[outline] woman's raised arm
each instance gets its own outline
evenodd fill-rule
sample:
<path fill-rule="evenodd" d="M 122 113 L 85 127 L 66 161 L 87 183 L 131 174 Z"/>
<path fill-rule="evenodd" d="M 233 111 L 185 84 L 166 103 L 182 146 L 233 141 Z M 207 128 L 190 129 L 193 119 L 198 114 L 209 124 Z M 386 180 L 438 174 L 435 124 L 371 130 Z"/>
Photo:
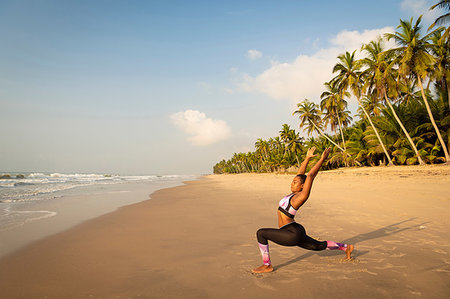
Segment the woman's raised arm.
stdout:
<path fill-rule="evenodd" d="M 314 153 L 315 149 L 316 149 L 315 147 L 311 147 L 307 152 L 305 159 L 301 164 L 298 170 L 297 175 L 301 174 L 305 174 L 308 163 L 311 158 L 316 156 Z"/>
<path fill-rule="evenodd" d="M 295 209 L 296 209 L 305 203 L 308 198 L 312 187 L 312 184 L 323 163 L 327 158 L 331 150 L 331 148 L 327 148 L 322 154 L 321 158 L 318 161 L 308 173 L 303 188 L 300 193 L 299 193 L 292 198 L 292 204 Z"/>

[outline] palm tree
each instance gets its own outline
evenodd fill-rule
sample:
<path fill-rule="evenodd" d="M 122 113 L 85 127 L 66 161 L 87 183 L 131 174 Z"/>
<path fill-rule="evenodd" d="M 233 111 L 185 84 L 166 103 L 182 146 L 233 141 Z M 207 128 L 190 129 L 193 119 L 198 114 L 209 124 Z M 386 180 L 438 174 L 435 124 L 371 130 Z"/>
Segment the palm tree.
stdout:
<path fill-rule="evenodd" d="M 301 122 L 300 127 L 306 126 L 306 130 L 308 135 L 312 134 L 313 132 L 317 132 L 324 137 L 348 156 L 351 157 L 348 153 L 325 134 L 321 128 L 322 124 L 322 121 L 320 117 L 321 112 L 317 107 L 315 103 L 310 102 L 309 100 L 305 99 L 304 101 L 297 104 L 298 110 L 294 111 L 292 115 L 298 114 Z M 357 160 L 356 162 L 360 167 L 361 165 Z"/>
<path fill-rule="evenodd" d="M 405 127 L 396 113 L 387 96 L 387 90 L 389 84 L 391 86 L 396 84 L 396 81 L 393 75 L 394 73 L 392 68 L 393 66 L 392 52 L 387 51 L 383 51 L 383 44 L 381 40 L 371 41 L 370 43 L 363 45 L 362 50 L 368 54 L 363 60 L 362 58 L 362 63 L 366 68 L 362 75 L 365 79 L 364 89 L 370 92 L 375 91 L 379 99 L 384 99 L 391 110 L 396 120 L 399 124 L 407 138 L 412 148 L 416 154 L 420 165 L 424 164 L 424 163 L 414 143 Z M 379 136 L 377 130 L 374 130 L 378 138 Z M 379 140 L 385 150 L 385 148 L 380 138 Z M 392 162 L 388 155 L 389 163 L 393 163 Z"/>
<path fill-rule="evenodd" d="M 295 156 L 297 163 L 298 167 L 300 167 L 299 152 L 300 154 L 303 149 L 303 144 L 302 146 L 303 140 L 302 136 L 301 138 L 298 132 L 297 134 L 294 129 L 290 131 L 290 136 L 288 146 L 288 150 Z"/>
<path fill-rule="evenodd" d="M 270 157 L 272 165 L 279 171 L 283 164 L 284 156 L 284 150 L 285 148 L 282 141 L 281 140 L 278 136 L 274 138 L 269 139 L 271 147 L 270 152 L 271 156 Z"/>
<path fill-rule="evenodd" d="M 372 117 L 377 117 L 381 115 L 381 110 L 383 105 L 380 102 L 378 98 L 374 95 L 370 93 L 365 94 L 361 99 L 361 103 L 364 108 L 372 119 Z M 357 108 L 358 114 L 357 114 L 360 118 L 364 118 L 366 116 L 365 115 L 361 107 Z"/>
<path fill-rule="evenodd" d="M 450 21 L 450 0 L 442 0 L 444 1 L 439 1 L 438 3 L 430 7 L 430 10 L 432 10 L 436 8 L 441 8 L 447 10 L 447 13 L 444 14 L 438 17 L 431 25 L 428 29 L 429 30 L 431 30 L 434 26 L 439 25 L 446 23 Z M 449 28 L 447 28 L 446 31 L 445 35 L 449 35 Z"/>
<path fill-rule="evenodd" d="M 333 68 L 333 73 L 338 73 L 336 77 L 331 80 L 336 81 L 337 84 L 342 93 L 350 89 L 357 98 L 359 98 L 361 94 L 360 82 L 361 66 L 361 62 L 355 59 L 356 50 L 351 53 L 347 52 L 344 54 L 342 54 L 337 57 L 339 61 Z"/>
<path fill-rule="evenodd" d="M 419 85 L 422 97 L 429 116 L 445 155 L 446 162 L 450 162 L 447 146 L 443 139 L 437 126 L 432 113 L 423 88 L 422 79 L 427 77 L 429 68 L 434 64 L 435 60 L 433 56 L 429 52 L 432 47 L 428 41 L 441 29 L 439 28 L 429 33 L 423 37 L 421 37 L 420 32 L 421 28 L 420 23 L 422 15 L 421 15 L 413 26 L 413 19 L 411 18 L 409 22 L 404 20 L 400 20 L 400 25 L 396 28 L 400 30 L 394 33 L 396 34 L 387 33 L 385 36 L 389 39 L 394 39 L 400 47 L 391 50 L 392 52 L 397 54 L 397 62 L 399 66 L 399 74 L 402 79 L 406 81 L 408 77 L 414 77 Z"/>
<path fill-rule="evenodd" d="M 321 128 L 322 124 L 322 121 L 320 117 L 320 111 L 317 107 L 315 103 L 310 102 L 309 100 L 305 99 L 304 101 L 297 104 L 298 110 L 294 111 L 292 115 L 299 114 L 300 122 L 300 128 L 305 126 L 308 135 L 312 134 L 313 132 L 317 132 L 324 137 L 348 156 L 350 156 L 346 151 L 337 144 L 323 132 Z M 360 166 L 362 164 L 356 163 Z"/>
<path fill-rule="evenodd" d="M 337 76 L 333 79 L 339 84 L 339 88 L 344 92 L 350 89 L 357 99 L 359 105 L 369 122 L 377 136 L 379 141 L 382 146 L 385 153 L 389 161 L 389 165 L 393 165 L 392 161 L 382 141 L 380 136 L 364 106 L 361 102 L 362 84 L 361 80 L 362 78 L 362 73 L 360 70 L 363 62 L 359 60 L 355 60 L 355 50 L 350 55 L 349 51 L 342 55 L 338 56 L 339 63 L 336 64 L 333 69 L 333 73 L 338 72 Z"/>
<path fill-rule="evenodd" d="M 288 145 L 290 141 L 291 133 L 291 129 L 289 125 L 285 124 L 283 124 L 282 129 L 283 130 L 279 131 L 281 140 L 284 144 L 284 150 L 285 148 L 283 155 L 285 156 L 288 150 Z"/>
<path fill-rule="evenodd" d="M 324 121 L 326 125 L 330 124 L 331 130 L 337 132 L 337 124 L 339 127 L 341 136 L 344 148 L 346 151 L 345 143 L 345 139 L 343 133 L 343 126 L 347 127 L 350 123 L 351 119 L 349 111 L 346 111 L 347 103 L 344 99 L 345 96 L 349 96 L 348 92 L 341 93 L 338 88 L 336 82 L 331 81 L 324 83 L 327 90 L 322 93 L 320 97 L 322 100 L 320 104 L 321 111 L 325 111 Z M 345 117 L 341 120 L 341 116 Z"/>
<path fill-rule="evenodd" d="M 270 172 L 270 170 L 268 167 L 268 161 L 269 157 L 268 153 L 269 149 L 269 143 L 261 138 L 260 138 L 256 141 L 255 146 L 257 153 L 260 153 L 260 155 L 262 159 L 262 163 L 266 168 L 267 171 Z"/>
<path fill-rule="evenodd" d="M 367 76 L 365 87 L 370 91 L 376 91 L 378 98 L 383 99 L 388 106 L 406 137 L 412 149 L 417 156 L 417 160 L 420 165 L 425 165 L 417 147 L 394 108 L 389 99 L 388 92 L 392 98 L 399 98 L 399 90 L 401 90 L 403 94 L 403 102 L 408 103 L 413 97 L 413 87 L 410 80 L 405 81 L 405 84 L 399 84 L 396 76 L 398 72 L 393 68 L 395 64 L 394 56 L 392 50 L 384 51 L 382 41 L 380 40 L 363 46 L 363 50 L 369 53 L 369 56 L 362 62 L 368 67 L 364 75 Z"/>

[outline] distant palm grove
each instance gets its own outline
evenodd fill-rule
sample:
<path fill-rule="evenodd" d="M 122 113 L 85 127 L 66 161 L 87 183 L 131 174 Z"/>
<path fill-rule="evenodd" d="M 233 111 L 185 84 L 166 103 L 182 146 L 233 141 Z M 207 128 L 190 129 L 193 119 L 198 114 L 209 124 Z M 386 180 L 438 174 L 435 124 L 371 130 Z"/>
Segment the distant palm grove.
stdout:
<path fill-rule="evenodd" d="M 297 104 L 297 110 L 292 113 L 299 117 L 299 127 L 308 135 L 307 139 L 300 137 L 299 133 L 286 124 L 282 125 L 279 135 L 268 140 L 258 139 L 255 144 L 255 152 L 235 153 L 230 160 L 222 160 L 214 166 L 214 173 L 271 172 L 283 172 L 298 166 L 303 159 L 308 148 L 315 146 L 320 154 L 326 147 L 333 147 L 328 160 L 323 166 L 326 169 L 349 166 L 403 165 L 449 163 L 450 107 L 450 52 L 449 41 L 450 31 L 448 26 L 437 27 L 449 21 L 450 0 L 439 2 L 430 8 L 442 7 L 447 13 L 439 17 L 430 27 L 426 33 L 422 35 L 421 16 L 416 20 L 402 20 L 394 33 L 387 33 L 378 39 L 362 46 L 361 50 L 362 59 L 355 59 L 355 52 L 338 55 L 337 63 L 332 70 L 334 78 L 324 84 L 320 105 L 306 99 Z M 347 99 L 355 96 L 359 106 L 357 114 L 360 120 L 352 122 L 353 118 L 347 107 Z M 395 48 L 385 49 L 384 42 L 394 40 L 396 44 Z M 329 129 L 333 134 L 324 133 Z"/>

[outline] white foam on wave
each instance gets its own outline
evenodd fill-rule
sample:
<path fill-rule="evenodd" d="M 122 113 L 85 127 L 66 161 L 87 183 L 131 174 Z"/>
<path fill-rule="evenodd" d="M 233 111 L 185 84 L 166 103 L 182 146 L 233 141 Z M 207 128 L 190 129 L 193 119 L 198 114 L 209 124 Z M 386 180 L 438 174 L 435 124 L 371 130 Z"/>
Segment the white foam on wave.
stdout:
<path fill-rule="evenodd" d="M 163 181 L 168 180 L 193 179 L 196 175 L 126 175 L 124 176 L 108 174 L 86 174 L 78 173 L 70 174 L 56 173 L 46 174 L 37 172 L 25 175 L 21 178 L 14 177 L 0 180 L 0 202 L 17 201 L 24 201 L 44 199 L 52 198 L 57 196 L 49 196 L 56 192 L 62 191 L 74 188 L 98 184 L 115 184 L 130 181 L 134 182 L 143 181 Z"/>
<path fill-rule="evenodd" d="M 17 210 L 12 211 L 10 207 L 6 207 L 8 208 L 3 209 L 3 213 L 1 214 L 0 227 L 0 231 L 4 231 L 13 229 L 24 225 L 30 222 L 44 219 L 58 215 L 55 211 L 39 210 L 27 210 L 23 211 Z"/>
<path fill-rule="evenodd" d="M 157 179 L 157 176 L 151 175 L 147 176 L 122 176 L 123 179 L 127 181 L 132 181 L 149 180 L 153 180 Z"/>
<path fill-rule="evenodd" d="M 28 177 L 36 178 L 45 177 L 46 175 L 42 173 L 32 173 L 28 175 L 30 176 Z"/>

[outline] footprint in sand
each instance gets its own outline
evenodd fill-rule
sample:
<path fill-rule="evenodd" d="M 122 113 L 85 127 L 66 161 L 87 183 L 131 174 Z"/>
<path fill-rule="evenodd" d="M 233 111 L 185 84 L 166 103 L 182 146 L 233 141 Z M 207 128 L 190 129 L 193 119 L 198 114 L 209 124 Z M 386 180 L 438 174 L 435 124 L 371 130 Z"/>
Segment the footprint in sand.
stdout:
<path fill-rule="evenodd" d="M 268 284 L 258 280 L 254 280 L 255 285 L 261 288 L 269 290 L 275 291 L 277 290 L 273 287 L 269 285 Z M 263 277 L 263 275 L 261 274 L 255 274 L 255 276 L 259 278 L 259 277 Z"/>
<path fill-rule="evenodd" d="M 350 259 L 342 258 L 338 259 L 338 263 L 346 263 L 359 264 L 360 262 L 360 260 L 359 259 L 355 257 L 351 257 Z"/>

